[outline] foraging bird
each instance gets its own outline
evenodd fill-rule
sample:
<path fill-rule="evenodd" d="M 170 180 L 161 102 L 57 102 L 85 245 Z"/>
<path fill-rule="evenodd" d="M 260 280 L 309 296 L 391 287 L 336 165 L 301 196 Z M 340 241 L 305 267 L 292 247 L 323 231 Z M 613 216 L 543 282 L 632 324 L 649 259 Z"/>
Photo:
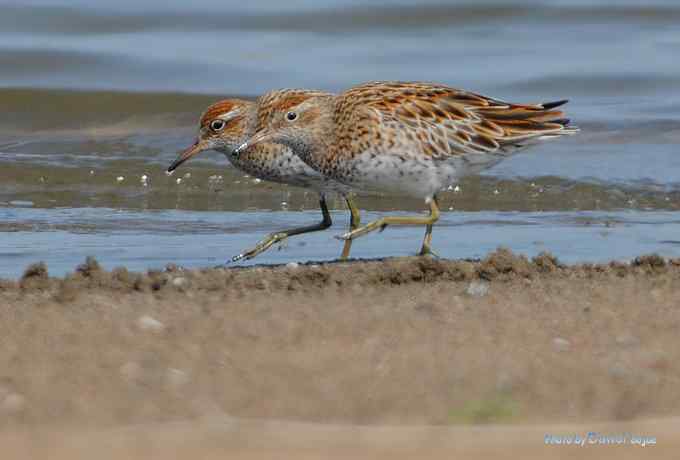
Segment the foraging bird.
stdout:
<path fill-rule="evenodd" d="M 205 150 L 216 150 L 224 153 L 234 166 L 250 175 L 260 179 L 316 190 L 320 195 L 320 205 L 323 219 L 317 224 L 275 232 L 269 235 L 252 248 L 232 258 L 233 261 L 252 258 L 290 236 L 323 230 L 331 226 L 332 222 L 326 202 L 326 195 L 330 192 L 336 192 L 344 197 L 351 214 L 349 227 L 353 229 L 359 225 L 360 219 L 359 211 L 349 195 L 349 187 L 328 179 L 304 163 L 300 158 L 293 154 L 290 148 L 280 144 L 262 143 L 245 153 L 238 156 L 232 156 L 233 151 L 254 131 L 256 123 L 256 108 L 254 102 L 236 99 L 227 99 L 214 103 L 201 116 L 198 136 L 194 144 L 182 152 L 167 170 L 171 172 L 195 155 Z M 300 102 L 312 97 L 328 94 L 315 91 L 299 90 L 290 94 L 291 99 Z M 351 244 L 345 244 L 340 259 L 346 259 L 349 255 Z"/>
<path fill-rule="evenodd" d="M 431 254 L 432 225 L 440 218 L 436 193 L 466 175 L 477 173 L 494 165 L 523 148 L 542 140 L 551 139 L 578 132 L 557 108 L 567 100 L 540 104 L 515 104 L 439 84 L 386 81 L 365 83 L 337 95 L 323 94 L 297 102 L 294 90 L 280 90 L 264 94 L 258 101 L 258 125 L 254 134 L 234 152 L 237 156 L 246 155 L 263 142 L 283 144 L 288 147 L 306 163 L 325 176 L 357 189 L 401 193 L 424 198 L 430 209 L 429 217 L 385 217 L 348 232 L 340 237 L 348 241 L 389 225 L 425 225 L 427 229 L 420 254 Z"/>

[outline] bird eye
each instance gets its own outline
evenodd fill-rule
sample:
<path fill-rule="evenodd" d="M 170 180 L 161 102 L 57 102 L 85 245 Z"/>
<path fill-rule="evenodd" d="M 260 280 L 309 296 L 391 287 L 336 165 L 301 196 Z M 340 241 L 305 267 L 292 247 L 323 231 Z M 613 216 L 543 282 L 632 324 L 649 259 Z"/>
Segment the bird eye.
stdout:
<path fill-rule="evenodd" d="M 289 121 L 293 121 L 297 119 L 298 115 L 296 112 L 294 112 L 290 111 L 292 112 L 287 112 L 286 117 L 287 120 Z"/>
<path fill-rule="evenodd" d="M 214 120 L 210 123 L 210 128 L 215 132 L 223 130 L 226 124 L 224 120 L 218 119 Z"/>

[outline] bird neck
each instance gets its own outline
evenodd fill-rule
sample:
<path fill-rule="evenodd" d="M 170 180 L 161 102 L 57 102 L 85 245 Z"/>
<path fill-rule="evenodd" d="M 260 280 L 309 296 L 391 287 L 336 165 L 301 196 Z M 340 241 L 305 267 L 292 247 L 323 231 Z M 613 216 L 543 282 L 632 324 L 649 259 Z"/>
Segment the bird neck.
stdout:
<path fill-rule="evenodd" d="M 317 118 L 314 123 L 309 125 L 302 135 L 294 141 L 296 145 L 293 148 L 301 159 L 308 164 L 319 171 L 323 171 L 327 165 L 328 155 L 331 151 L 335 142 L 336 133 L 332 107 L 324 107 Z"/>
<path fill-rule="evenodd" d="M 239 144 L 244 142 L 250 138 L 257 131 L 258 123 L 258 117 L 257 110 L 249 110 L 244 116 L 243 127 L 244 125 L 243 133 L 239 141 Z"/>

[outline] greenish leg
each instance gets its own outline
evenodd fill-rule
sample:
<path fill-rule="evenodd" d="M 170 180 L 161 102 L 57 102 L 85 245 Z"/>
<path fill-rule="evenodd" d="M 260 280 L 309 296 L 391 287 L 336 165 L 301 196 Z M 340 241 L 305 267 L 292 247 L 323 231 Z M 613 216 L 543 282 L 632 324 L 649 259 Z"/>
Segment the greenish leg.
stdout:
<path fill-rule="evenodd" d="M 360 211 L 357 207 L 352 198 L 346 194 L 345 199 L 350 212 L 350 231 L 354 230 L 358 228 L 360 224 Z M 344 260 L 348 259 L 350 252 L 352 244 L 352 239 L 347 239 L 344 244 L 340 260 Z"/>
<path fill-rule="evenodd" d="M 231 258 L 231 262 L 251 259 L 270 248 L 273 245 L 282 241 L 291 236 L 314 232 L 324 230 L 332 226 L 332 222 L 325 198 L 322 194 L 320 201 L 320 206 L 323 218 L 319 223 L 312 225 L 284 230 L 270 234 L 251 249 Z"/>
<path fill-rule="evenodd" d="M 344 234 L 338 237 L 339 239 L 352 240 L 365 235 L 376 230 L 381 230 L 390 225 L 426 225 L 426 232 L 420 254 L 433 254 L 431 249 L 432 227 L 435 222 L 439 219 L 440 213 L 436 198 L 434 198 L 429 201 L 430 211 L 429 216 L 415 216 L 411 217 L 389 216 L 378 219 Z"/>
<path fill-rule="evenodd" d="M 431 255 L 436 257 L 440 257 L 431 249 L 433 223 L 426 225 L 426 231 L 422 246 L 419 255 L 423 256 L 426 255 Z M 434 207 L 437 211 L 437 219 L 439 216 L 439 208 L 436 196 L 432 197 L 432 203 L 434 203 Z M 433 212 L 431 207 L 431 217 Z"/>

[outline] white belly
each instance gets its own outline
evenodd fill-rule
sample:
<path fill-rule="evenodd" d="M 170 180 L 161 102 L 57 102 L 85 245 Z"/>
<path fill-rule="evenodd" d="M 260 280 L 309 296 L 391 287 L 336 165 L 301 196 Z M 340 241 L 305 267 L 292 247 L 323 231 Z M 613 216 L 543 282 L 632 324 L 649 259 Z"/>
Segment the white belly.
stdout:
<path fill-rule="evenodd" d="M 456 182 L 465 172 L 465 165 L 460 158 L 453 158 L 443 162 L 430 159 L 416 159 L 409 156 L 391 155 L 374 155 L 370 153 L 365 153 L 356 157 L 351 163 L 350 168 L 345 171 L 341 180 L 354 188 L 369 191 L 378 191 L 424 198 L 431 197 L 443 188 Z"/>

